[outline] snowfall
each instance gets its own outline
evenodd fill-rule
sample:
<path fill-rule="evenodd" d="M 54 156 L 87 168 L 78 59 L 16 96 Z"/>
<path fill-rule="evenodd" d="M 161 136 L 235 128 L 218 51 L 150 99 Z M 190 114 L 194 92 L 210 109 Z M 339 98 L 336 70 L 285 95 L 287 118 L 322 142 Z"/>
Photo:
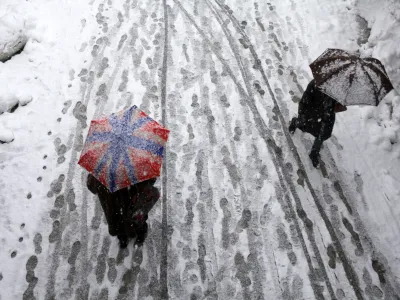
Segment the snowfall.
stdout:
<path fill-rule="evenodd" d="M 213 0 L 62 0 L 0 0 L 0 300 L 21 299 L 284 299 L 400 299 L 400 2 L 396 0 L 277 0 L 263 1 Z M 91 119 L 127 108 L 136 105 L 171 130 L 165 154 L 166 165 L 156 185 L 163 195 L 149 216 L 149 235 L 143 246 L 120 249 L 116 238 L 110 236 L 99 202 L 86 188 L 86 172 L 77 163 Z M 383 63 L 395 89 L 376 107 L 352 107 L 337 116 L 333 133 L 321 152 L 322 164 L 317 170 L 307 157 L 314 139 L 298 130 L 292 137 L 287 130 L 288 121 L 297 113 L 298 102 L 312 76 L 308 65 L 328 48 L 339 48 L 377 58 Z"/>

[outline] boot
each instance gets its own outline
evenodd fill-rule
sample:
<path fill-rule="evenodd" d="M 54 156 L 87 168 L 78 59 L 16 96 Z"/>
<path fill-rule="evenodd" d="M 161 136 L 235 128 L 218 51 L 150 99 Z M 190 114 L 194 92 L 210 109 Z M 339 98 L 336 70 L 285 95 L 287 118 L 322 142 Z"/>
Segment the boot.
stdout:
<path fill-rule="evenodd" d="M 296 130 L 297 126 L 297 118 L 292 118 L 292 119 L 289 126 L 289 132 L 292 134 L 294 134 Z"/>
<path fill-rule="evenodd" d="M 141 228 L 137 230 L 137 235 L 135 243 L 138 247 L 142 246 L 147 236 L 148 230 L 148 224 L 145 222 L 141 227 Z"/>
<path fill-rule="evenodd" d="M 120 248 L 125 249 L 123 248 L 127 248 L 128 244 L 128 240 L 127 236 L 121 235 L 118 236 Z"/>
<path fill-rule="evenodd" d="M 309 155 L 310 158 L 314 167 L 317 168 L 319 164 L 319 158 L 320 156 L 318 152 L 313 150 L 312 150 Z"/>

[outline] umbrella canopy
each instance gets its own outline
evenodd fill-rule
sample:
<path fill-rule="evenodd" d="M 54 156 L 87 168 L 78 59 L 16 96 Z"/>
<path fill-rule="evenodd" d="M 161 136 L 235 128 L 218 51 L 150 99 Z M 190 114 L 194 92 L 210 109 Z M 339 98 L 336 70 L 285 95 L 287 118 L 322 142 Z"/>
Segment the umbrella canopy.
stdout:
<path fill-rule="evenodd" d="M 131 108 L 91 122 L 88 135 L 78 163 L 87 170 L 112 192 L 149 179 L 160 176 L 164 147 L 168 139 L 169 131 L 136 107 L 135 105 Z"/>
<path fill-rule="evenodd" d="M 393 88 L 383 65 L 379 60 L 372 58 L 360 58 L 359 55 L 338 49 L 328 49 L 310 65 L 317 87 L 323 92 L 336 100 L 343 105 L 378 105 L 380 102 Z"/>

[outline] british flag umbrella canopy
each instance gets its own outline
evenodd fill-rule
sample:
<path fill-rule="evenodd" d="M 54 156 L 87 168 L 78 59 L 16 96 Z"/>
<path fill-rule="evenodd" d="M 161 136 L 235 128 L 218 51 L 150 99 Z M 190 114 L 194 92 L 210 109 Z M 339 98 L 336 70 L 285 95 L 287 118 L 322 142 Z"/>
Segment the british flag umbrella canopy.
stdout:
<path fill-rule="evenodd" d="M 164 148 L 169 136 L 169 130 L 161 125 L 135 106 L 130 109 L 113 114 L 109 116 L 91 121 L 87 138 L 78 163 L 97 178 L 102 184 L 108 188 L 111 193 L 139 182 L 160 176 Z"/>
<path fill-rule="evenodd" d="M 323 92 L 336 100 L 343 105 L 370 105 L 377 106 L 380 102 L 393 88 L 393 87 L 382 63 L 377 59 L 369 57 L 363 58 L 357 53 L 352 53 L 339 49 L 328 49 L 310 65 L 315 81 L 317 87 Z"/>

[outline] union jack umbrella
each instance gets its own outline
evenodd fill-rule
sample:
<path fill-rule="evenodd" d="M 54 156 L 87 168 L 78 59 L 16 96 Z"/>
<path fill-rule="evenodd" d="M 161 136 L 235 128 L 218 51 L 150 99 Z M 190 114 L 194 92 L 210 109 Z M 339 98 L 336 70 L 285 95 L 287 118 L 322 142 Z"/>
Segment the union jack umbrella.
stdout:
<path fill-rule="evenodd" d="M 107 117 L 91 121 L 87 138 L 78 163 L 87 170 L 112 192 L 146 180 L 160 176 L 160 172 L 162 163 L 164 148 L 168 139 L 169 131 L 135 106 L 130 109 L 113 114 Z"/>

